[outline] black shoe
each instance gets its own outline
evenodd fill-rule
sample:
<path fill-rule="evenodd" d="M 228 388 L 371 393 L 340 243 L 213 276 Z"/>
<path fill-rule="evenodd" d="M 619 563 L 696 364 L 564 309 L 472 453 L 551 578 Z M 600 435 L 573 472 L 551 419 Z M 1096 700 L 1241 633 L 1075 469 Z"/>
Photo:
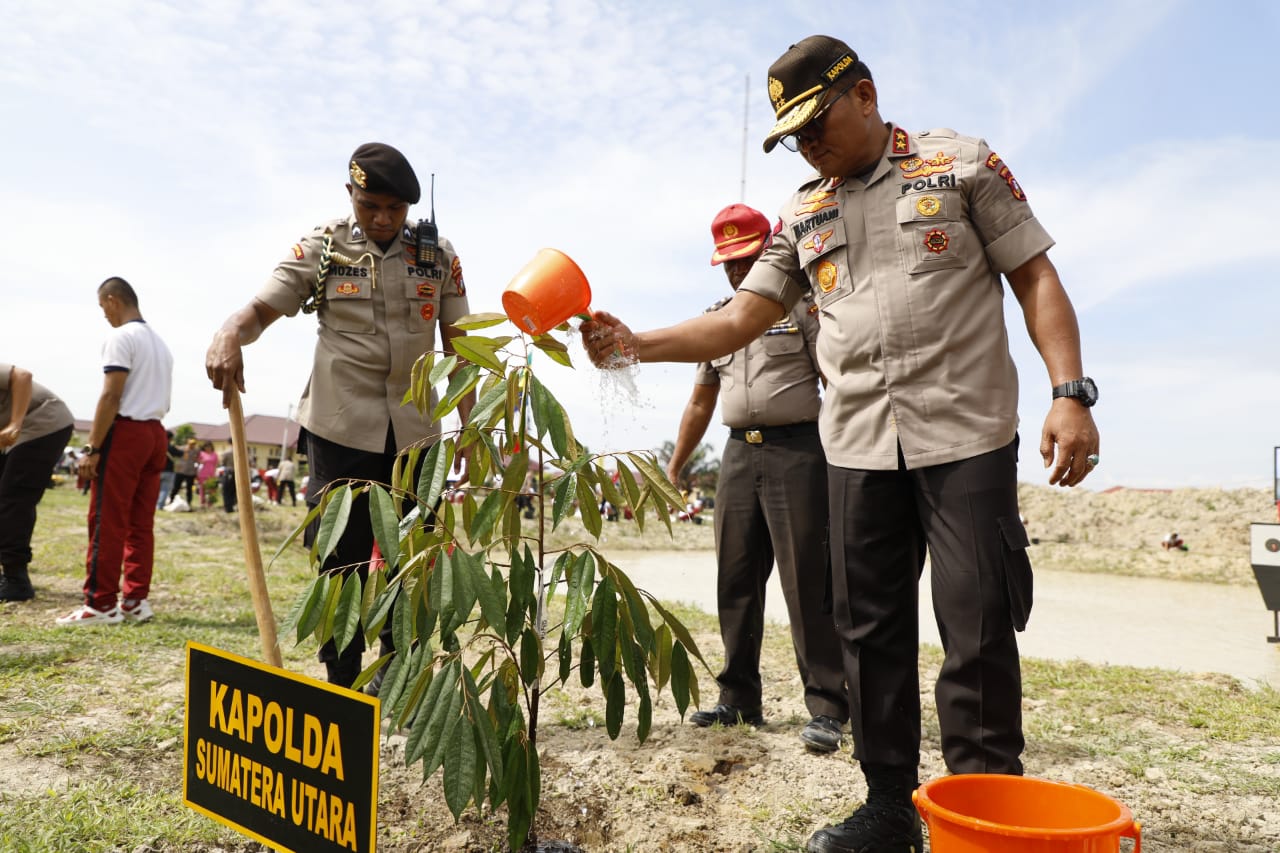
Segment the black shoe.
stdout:
<path fill-rule="evenodd" d="M 820 829 L 809 838 L 806 849 L 810 853 L 923 853 L 923 840 L 920 818 L 910 799 L 903 801 L 879 799 L 874 801 L 870 800 L 841 823 Z"/>
<path fill-rule="evenodd" d="M 820 753 L 831 753 L 838 749 L 843 737 L 843 727 L 841 722 L 832 717 L 823 715 L 817 715 L 809 722 L 801 732 L 799 737 L 809 751 Z"/>
<path fill-rule="evenodd" d="M 26 601 L 34 598 L 34 590 L 29 579 L 13 578 L 6 576 L 0 576 L 0 601 Z"/>
<path fill-rule="evenodd" d="M 690 715 L 690 722 L 699 727 L 707 727 L 717 724 L 728 726 L 746 724 L 758 728 L 764 725 L 764 721 L 760 709 L 746 710 L 727 704 L 718 704 L 709 711 L 696 711 Z"/>

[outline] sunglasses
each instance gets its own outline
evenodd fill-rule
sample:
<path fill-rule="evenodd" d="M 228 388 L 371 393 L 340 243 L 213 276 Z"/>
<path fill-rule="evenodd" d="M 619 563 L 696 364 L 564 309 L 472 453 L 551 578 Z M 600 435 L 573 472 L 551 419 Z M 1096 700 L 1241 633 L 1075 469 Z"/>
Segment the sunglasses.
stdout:
<path fill-rule="evenodd" d="M 793 152 L 799 152 L 801 144 L 805 142 L 815 141 L 821 138 L 825 129 L 825 115 L 830 109 L 835 104 L 857 84 L 855 80 L 830 99 L 816 111 L 806 124 L 794 133 L 781 137 L 779 141 L 787 149 Z"/>

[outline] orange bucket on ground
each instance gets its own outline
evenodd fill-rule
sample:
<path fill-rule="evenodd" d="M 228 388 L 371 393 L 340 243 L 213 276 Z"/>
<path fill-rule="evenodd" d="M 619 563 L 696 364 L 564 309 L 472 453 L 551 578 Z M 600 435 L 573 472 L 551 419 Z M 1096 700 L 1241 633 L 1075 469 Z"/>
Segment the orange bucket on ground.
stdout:
<path fill-rule="evenodd" d="M 962 774 L 931 780 L 912 793 L 915 806 L 928 827 L 931 853 L 1119 853 L 1121 836 L 1134 839 L 1134 853 L 1141 853 L 1140 826 L 1126 806 L 1107 796 L 1083 786 L 1026 777 L 995 774 Z"/>
<path fill-rule="evenodd" d="M 544 334 L 575 315 L 588 312 L 591 300 L 591 292 L 587 279 L 575 262 L 562 252 L 551 248 L 542 248 L 510 282 L 502 295 L 503 308 L 510 320 L 525 333 L 536 335 Z"/>

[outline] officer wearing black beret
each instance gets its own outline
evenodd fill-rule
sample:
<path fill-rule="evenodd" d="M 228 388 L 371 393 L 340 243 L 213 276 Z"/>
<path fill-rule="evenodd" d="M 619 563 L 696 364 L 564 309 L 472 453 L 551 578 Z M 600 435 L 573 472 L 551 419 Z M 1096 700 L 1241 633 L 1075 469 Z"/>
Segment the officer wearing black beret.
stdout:
<path fill-rule="evenodd" d="M 257 296 L 223 323 L 207 352 L 206 369 L 214 387 L 227 393 L 233 385 L 244 392 L 242 345 L 255 341 L 274 320 L 302 312 L 316 314 L 319 328 L 313 366 L 298 407 L 299 451 L 306 453 L 309 469 L 306 504 L 316 507 L 329 483 L 351 479 L 390 482 L 396 456 L 412 446 L 427 447 L 439 437 L 440 426 L 413 406 L 402 406 L 414 363 L 425 352 L 439 348 L 451 355 L 453 339 L 463 333 L 450 325 L 470 312 L 460 261 L 450 241 L 438 236 L 424 250 L 416 227 L 407 223 L 409 207 L 420 200 L 422 188 L 406 156 L 390 145 L 376 142 L 361 145 L 346 159 L 346 186 L 352 206 L 351 215 L 324 223 L 290 247 Z M 367 572 L 374 540 L 367 509 L 356 506 L 334 554 L 321 566 L 324 571 L 353 566 Z M 319 651 L 331 682 L 349 687 L 362 671 L 363 635 L 360 631 L 342 653 L 330 642 Z M 474 403 L 474 393 L 458 405 L 464 423 Z M 390 651 L 390 617 L 383 635 L 383 653 Z M 434 391 L 427 413 L 436 406 Z"/>

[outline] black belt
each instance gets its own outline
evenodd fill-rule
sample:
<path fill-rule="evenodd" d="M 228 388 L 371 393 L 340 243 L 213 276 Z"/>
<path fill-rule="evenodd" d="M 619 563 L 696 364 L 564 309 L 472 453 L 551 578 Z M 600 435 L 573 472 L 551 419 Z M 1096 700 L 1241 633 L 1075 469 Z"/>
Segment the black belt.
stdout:
<path fill-rule="evenodd" d="M 817 422 L 811 421 L 789 425 L 730 430 L 730 438 L 743 441 L 749 444 L 760 444 L 786 438 L 817 435 L 819 431 Z"/>

